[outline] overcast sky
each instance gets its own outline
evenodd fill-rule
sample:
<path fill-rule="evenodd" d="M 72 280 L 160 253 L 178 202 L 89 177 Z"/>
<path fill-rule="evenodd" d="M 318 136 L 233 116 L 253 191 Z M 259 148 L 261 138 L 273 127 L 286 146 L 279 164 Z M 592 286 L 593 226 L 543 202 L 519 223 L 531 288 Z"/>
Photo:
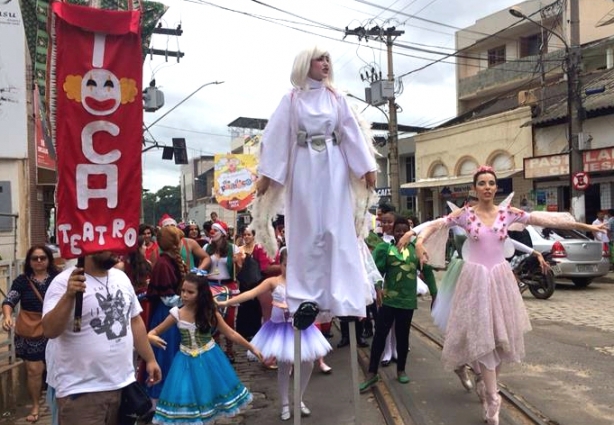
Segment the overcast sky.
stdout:
<path fill-rule="evenodd" d="M 151 46 L 156 49 L 180 50 L 186 54 L 179 63 L 173 58 L 147 57 L 144 63 L 144 85 L 153 77 L 165 95 L 165 106 L 155 113 L 145 113 L 145 126 L 152 123 L 204 84 L 216 81 L 225 81 L 220 85 L 211 85 L 204 87 L 152 127 L 146 137 L 170 146 L 172 137 L 184 137 L 187 142 L 189 158 L 205 154 L 228 152 L 231 139 L 228 124 L 239 117 L 269 118 L 282 97 L 291 87 L 289 77 L 294 57 L 301 50 L 316 44 L 328 49 L 331 54 L 337 87 L 363 99 L 366 84 L 361 81 L 359 73 L 374 66 L 387 76 L 387 58 L 384 45 L 376 40 L 358 41 L 357 36 L 348 36 L 343 40 L 345 27 L 393 27 L 406 32 L 396 40 L 413 48 L 394 47 L 394 75 L 402 76 L 403 92 L 397 95 L 397 102 L 403 110 L 398 113 L 398 123 L 408 125 L 431 126 L 455 116 L 454 58 L 449 58 L 423 70 L 416 70 L 442 57 L 420 51 L 425 49 L 448 53 L 453 52 L 455 27 L 463 28 L 474 24 L 476 20 L 521 2 L 517 0 L 296 0 L 265 0 L 261 2 L 245 0 L 220 0 L 200 1 L 164 0 L 170 7 L 161 20 L 163 26 L 173 28 L 180 24 L 184 32 L 181 37 L 154 35 Z M 155 192 L 165 185 L 179 185 L 179 167 L 172 161 L 163 161 L 161 149 L 153 149 L 143 154 L 143 187 Z M 369 121 L 386 122 L 385 116 L 375 108 L 367 107 L 364 113 Z"/>

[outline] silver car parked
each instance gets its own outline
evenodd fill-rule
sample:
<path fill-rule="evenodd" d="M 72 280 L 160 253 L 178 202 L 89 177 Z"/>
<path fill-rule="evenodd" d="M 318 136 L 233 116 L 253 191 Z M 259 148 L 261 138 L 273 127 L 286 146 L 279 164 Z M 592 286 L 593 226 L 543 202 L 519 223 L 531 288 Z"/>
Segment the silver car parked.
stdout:
<path fill-rule="evenodd" d="M 543 252 L 548 251 L 552 253 L 552 259 L 558 264 L 552 268 L 556 278 L 569 278 L 576 286 L 585 287 L 589 285 L 593 279 L 608 274 L 610 265 L 608 244 L 593 240 L 578 231 L 565 229 L 545 228 L 539 226 L 529 225 L 527 227 L 534 249 Z"/>

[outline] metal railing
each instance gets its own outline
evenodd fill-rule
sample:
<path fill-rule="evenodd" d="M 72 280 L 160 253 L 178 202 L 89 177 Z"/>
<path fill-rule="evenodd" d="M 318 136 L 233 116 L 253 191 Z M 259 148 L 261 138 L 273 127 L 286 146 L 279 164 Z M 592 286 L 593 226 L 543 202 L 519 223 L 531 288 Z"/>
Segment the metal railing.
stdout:
<path fill-rule="evenodd" d="M 20 273 L 23 264 L 23 260 L 8 261 L 0 261 L 0 302 L 2 302 L 6 297 L 14 280 Z M 0 331 L 0 367 L 7 364 L 11 364 L 15 363 L 16 359 L 14 340 L 14 330 L 12 329 L 7 333 Z M 14 313 L 15 315 L 18 311 L 19 305 Z"/>

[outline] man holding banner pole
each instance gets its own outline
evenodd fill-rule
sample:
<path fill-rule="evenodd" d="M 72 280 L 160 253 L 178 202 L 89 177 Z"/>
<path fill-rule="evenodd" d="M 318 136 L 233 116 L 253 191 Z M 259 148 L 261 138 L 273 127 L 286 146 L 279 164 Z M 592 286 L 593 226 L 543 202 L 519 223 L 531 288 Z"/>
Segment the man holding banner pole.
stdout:
<path fill-rule="evenodd" d="M 103 251 L 85 257 L 84 268 L 75 267 L 67 269 L 53 280 L 45 297 L 43 308 L 43 328 L 46 337 L 50 338 L 47 362 L 49 366 L 48 381 L 55 390 L 61 424 L 116 424 L 120 403 L 121 390 L 135 381 L 135 373 L 133 363 L 133 346 L 145 362 L 149 386 L 161 381 L 161 372 L 147 338 L 145 326 L 140 315 L 141 308 L 129 278 L 121 271 L 113 267 L 118 259 L 109 251 Z M 77 293 L 83 293 L 84 328 L 79 332 L 73 332 L 73 310 Z"/>
<path fill-rule="evenodd" d="M 116 259 L 113 253 L 124 253 L 137 248 L 141 194 L 141 125 L 143 121 L 142 84 L 141 17 L 140 10 L 119 11 L 106 10 L 60 2 L 51 2 L 49 14 L 53 50 L 49 56 L 50 80 L 47 84 L 50 96 L 52 132 L 57 151 L 58 181 L 56 193 L 58 242 L 63 259 L 84 257 L 83 267 L 68 268 L 51 283 L 43 306 L 43 329 L 50 340 L 47 353 L 48 382 L 56 391 L 60 422 L 64 424 L 108 425 L 117 424 L 122 390 L 134 384 L 133 347 L 146 362 L 150 385 L 160 382 L 161 374 L 146 336 L 145 327 L 140 315 L 140 306 L 129 278 L 120 270 L 113 268 Z M 75 303 L 79 293 L 83 294 L 81 326 L 73 327 Z"/>

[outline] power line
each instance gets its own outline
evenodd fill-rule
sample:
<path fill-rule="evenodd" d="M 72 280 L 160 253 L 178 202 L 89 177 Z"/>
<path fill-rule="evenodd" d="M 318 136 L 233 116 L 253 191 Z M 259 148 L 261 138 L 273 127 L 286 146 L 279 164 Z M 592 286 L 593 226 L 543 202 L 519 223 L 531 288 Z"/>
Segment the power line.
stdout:
<path fill-rule="evenodd" d="M 196 4 L 207 5 L 231 12 L 240 14 L 274 24 L 278 25 L 301 32 L 342 43 L 359 46 L 365 46 L 362 44 L 338 39 L 291 26 L 276 21 L 290 22 L 297 25 L 308 25 L 298 22 L 285 20 L 278 18 L 267 17 L 233 9 L 222 6 L 203 0 L 186 0 Z M 480 60 L 482 58 L 468 55 L 461 55 L 458 50 L 450 53 L 431 50 L 414 47 L 402 44 L 397 41 L 393 44 L 404 49 L 445 56 L 436 60 L 432 58 L 395 52 L 396 55 L 422 60 L 433 61 L 433 62 L 403 75 L 397 79 L 415 72 L 419 71 L 437 63 L 443 63 L 456 65 L 456 62 L 447 62 L 443 60 L 452 57 L 457 57 Z M 315 23 L 315 27 L 334 31 L 345 32 L 339 28 L 322 24 L 312 20 L 300 17 L 310 22 Z M 292 16 L 299 17 L 298 15 L 256 0 L 251 0 L 261 5 Z M 468 66 L 481 68 L 481 65 L 466 64 Z M 381 49 L 374 47 L 377 49 L 381 51 Z"/>
<path fill-rule="evenodd" d="M 212 133 L 202 131 L 185 129 L 176 127 L 168 126 L 157 124 L 156 127 L 165 128 L 179 131 L 192 133 L 199 134 L 214 136 L 226 137 L 230 135 L 227 134 L 223 135 L 222 134 Z"/>

